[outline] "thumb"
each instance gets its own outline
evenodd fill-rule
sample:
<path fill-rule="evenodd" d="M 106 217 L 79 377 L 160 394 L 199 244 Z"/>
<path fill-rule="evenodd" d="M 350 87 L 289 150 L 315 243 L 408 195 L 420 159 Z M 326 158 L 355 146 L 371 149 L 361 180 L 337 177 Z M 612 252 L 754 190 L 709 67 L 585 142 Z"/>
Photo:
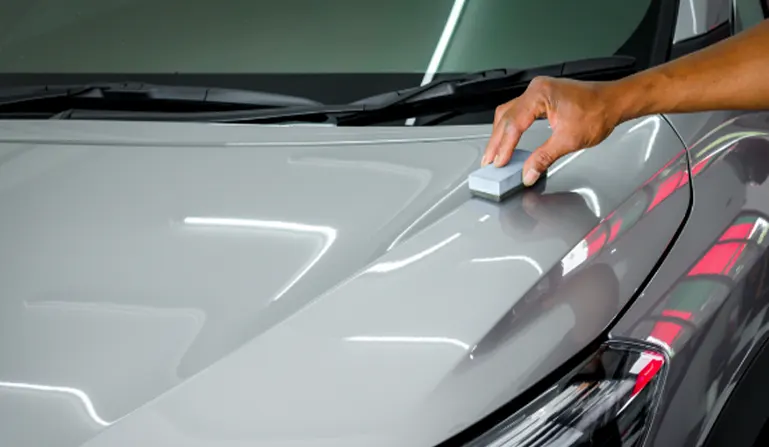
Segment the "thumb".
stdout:
<path fill-rule="evenodd" d="M 525 186 L 532 186 L 540 177 L 562 154 L 564 148 L 558 145 L 557 140 L 551 136 L 539 147 L 531 154 L 524 164 L 523 171 L 523 182 Z"/>

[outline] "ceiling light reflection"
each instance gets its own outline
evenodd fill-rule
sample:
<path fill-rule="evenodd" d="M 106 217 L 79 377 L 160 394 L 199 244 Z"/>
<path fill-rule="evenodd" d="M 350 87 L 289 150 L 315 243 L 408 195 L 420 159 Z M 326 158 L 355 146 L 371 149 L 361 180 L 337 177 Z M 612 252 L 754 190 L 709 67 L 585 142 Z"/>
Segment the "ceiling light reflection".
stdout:
<path fill-rule="evenodd" d="M 432 81 L 441 64 L 448 46 L 453 35 L 460 17 L 465 5 L 466 0 L 454 0 L 453 5 L 448 17 L 441 35 L 432 56 L 420 85 L 425 85 Z M 415 118 L 409 118 L 406 122 L 407 127 L 415 124 Z"/>
<path fill-rule="evenodd" d="M 696 11 L 697 9 L 695 5 L 695 1 L 693 0 L 689 0 L 689 4 L 691 12 L 692 22 L 692 26 L 693 36 L 698 36 L 699 32 L 697 24 L 697 13 Z"/>
<path fill-rule="evenodd" d="M 762 244 L 766 235 L 769 230 L 769 222 L 762 217 L 758 217 L 755 222 L 748 239 L 753 239 L 756 234 L 759 234 L 758 241 L 759 244 Z"/>
<path fill-rule="evenodd" d="M 557 172 L 570 163 L 579 156 L 584 153 L 584 149 L 571 154 L 565 158 L 559 163 L 555 166 L 547 171 L 547 177 L 551 177 Z"/>
<path fill-rule="evenodd" d="M 578 267 L 587 260 L 589 253 L 589 249 L 587 241 L 583 239 L 568 252 L 561 261 L 562 269 L 562 276 L 565 276 Z"/>
<path fill-rule="evenodd" d="M 466 179 L 456 186 L 429 208 L 413 222 L 391 242 L 387 249 L 389 251 L 415 226 L 424 218 L 435 209 L 439 206 L 461 188 L 465 186 L 469 181 Z"/>
<path fill-rule="evenodd" d="M 413 263 L 435 252 L 461 236 L 461 233 L 455 233 L 455 234 L 433 246 L 421 252 L 404 259 L 396 261 L 390 261 L 378 263 L 366 270 L 366 273 L 384 273 L 399 269 Z"/>
<path fill-rule="evenodd" d="M 434 337 L 426 336 L 422 337 L 418 336 L 353 336 L 345 338 L 346 341 L 357 342 L 395 343 L 406 343 L 429 344 L 446 344 L 456 346 L 466 351 L 470 350 L 471 346 L 468 344 L 454 338 L 442 337 Z"/>
<path fill-rule="evenodd" d="M 596 194 L 592 189 L 588 188 L 578 188 L 571 191 L 576 193 L 583 197 L 591 209 L 595 216 L 600 217 L 601 211 L 599 200 Z"/>
<path fill-rule="evenodd" d="M 629 133 L 633 132 L 650 124 L 652 124 L 653 128 L 650 136 L 648 140 L 647 146 L 644 157 L 644 161 L 648 161 L 650 157 L 656 139 L 661 127 L 661 118 L 657 116 L 653 116 L 645 119 L 632 127 L 628 130 L 628 134 Z"/>
<path fill-rule="evenodd" d="M 727 150 L 731 150 L 735 144 L 746 138 L 759 137 L 763 137 L 767 136 L 767 133 L 761 132 L 735 132 L 737 133 L 729 134 L 720 138 L 717 142 L 728 140 L 729 137 L 734 139 L 727 141 L 727 143 L 707 154 L 707 156 L 702 161 L 710 159 Z M 702 155 L 705 152 L 717 144 L 711 144 L 703 150 L 699 151 L 698 156 Z"/>
<path fill-rule="evenodd" d="M 474 258 L 469 262 L 478 263 L 496 262 L 505 261 L 520 261 L 524 262 L 528 264 L 533 267 L 541 276 L 544 272 L 542 268 L 535 260 L 531 258 L 526 256 L 514 255 L 506 256 L 483 258 Z"/>
<path fill-rule="evenodd" d="M 431 82 L 439 68 L 451 39 L 453 35 L 465 5 L 465 0 L 455 0 L 437 45 L 434 51 L 425 74 L 422 80 L 421 86 Z"/>
<path fill-rule="evenodd" d="M 323 237 L 324 241 L 323 245 L 316 256 L 271 300 L 276 301 L 284 295 L 304 276 L 317 264 L 330 248 L 336 239 L 337 235 L 337 230 L 331 227 L 310 225 L 290 222 L 231 218 L 199 217 L 186 217 L 183 222 L 188 225 L 239 228 L 282 231 L 315 234 Z"/>
<path fill-rule="evenodd" d="M 114 422 L 109 422 L 101 418 L 96 411 L 88 395 L 81 390 L 75 388 L 32 384 L 12 382 L 0 382 L 0 387 L 5 388 L 33 391 L 52 392 L 70 395 L 78 398 L 82 403 L 89 417 L 98 424 L 104 426 L 109 426 Z"/>
<path fill-rule="evenodd" d="M 667 353 L 670 358 L 674 355 L 674 351 L 673 351 L 671 346 L 667 343 L 659 339 L 652 336 L 647 336 L 646 341 L 656 345 L 661 348 Z"/>

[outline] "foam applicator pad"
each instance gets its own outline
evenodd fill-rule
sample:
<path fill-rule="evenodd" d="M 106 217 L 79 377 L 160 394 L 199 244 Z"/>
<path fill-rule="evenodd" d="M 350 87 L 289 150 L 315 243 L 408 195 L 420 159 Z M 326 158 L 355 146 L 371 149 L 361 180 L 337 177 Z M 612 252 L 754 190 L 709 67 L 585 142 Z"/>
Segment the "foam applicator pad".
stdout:
<path fill-rule="evenodd" d="M 513 194 L 524 187 L 523 183 L 522 172 L 524 163 L 532 153 L 526 150 L 516 149 L 513 153 L 511 160 L 505 166 L 498 168 L 491 164 L 485 166 L 475 171 L 469 175 L 468 182 L 471 193 L 474 195 L 499 202 Z"/>

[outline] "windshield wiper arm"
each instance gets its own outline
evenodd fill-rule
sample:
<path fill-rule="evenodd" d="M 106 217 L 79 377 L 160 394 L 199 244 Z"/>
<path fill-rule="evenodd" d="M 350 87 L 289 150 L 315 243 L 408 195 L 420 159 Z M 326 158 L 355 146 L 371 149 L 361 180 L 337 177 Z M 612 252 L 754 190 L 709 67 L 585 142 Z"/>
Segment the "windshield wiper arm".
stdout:
<path fill-rule="evenodd" d="M 611 56 L 602 58 L 583 59 L 545 66 L 524 69 L 508 68 L 495 69 L 477 72 L 446 79 L 437 80 L 418 87 L 389 92 L 361 99 L 350 104 L 365 106 L 368 110 L 389 108 L 443 98 L 492 93 L 512 89 L 516 89 L 526 85 L 537 76 L 566 77 L 577 79 L 596 79 L 628 74 L 635 69 L 635 58 L 623 56 Z"/>
<path fill-rule="evenodd" d="M 305 122 L 333 123 L 336 116 L 365 112 L 366 108 L 362 106 L 340 105 L 318 105 L 315 106 L 279 107 L 271 108 L 257 108 L 241 110 L 210 111 L 202 112 L 195 111 L 182 113 L 174 112 L 91 110 L 85 110 L 77 109 L 69 111 L 62 119 L 90 119 L 130 121 L 134 120 L 147 121 L 177 121 L 200 122 L 241 123 L 283 123 L 290 120 Z"/>
<path fill-rule="evenodd" d="M 127 82 L 129 83 L 100 83 L 77 85 L 45 85 L 12 87 L 0 89 L 0 110 L 23 105 L 31 106 L 38 102 L 69 99 L 76 100 L 90 100 L 92 105 L 95 101 L 103 100 L 107 103 L 154 102 L 167 102 L 180 103 L 237 106 L 241 108 L 251 108 L 260 107 L 267 108 L 278 107 L 319 106 L 323 104 L 311 99 L 281 94 L 248 90 L 190 86 L 163 85 Z"/>

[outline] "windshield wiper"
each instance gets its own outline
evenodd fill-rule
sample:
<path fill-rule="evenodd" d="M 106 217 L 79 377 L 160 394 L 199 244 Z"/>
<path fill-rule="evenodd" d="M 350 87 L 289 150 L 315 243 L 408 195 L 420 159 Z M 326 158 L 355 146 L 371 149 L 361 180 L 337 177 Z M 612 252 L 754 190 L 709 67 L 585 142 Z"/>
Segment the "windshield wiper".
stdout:
<path fill-rule="evenodd" d="M 247 90 L 190 86 L 163 85 L 140 83 L 96 83 L 79 85 L 43 85 L 10 87 L 0 89 L 0 113 L 6 114 L 16 112 L 59 113 L 58 118 L 66 118 L 72 109 L 79 107 L 100 111 L 135 111 L 142 112 L 164 110 L 176 113 L 186 110 L 192 111 L 249 110 L 264 108 L 322 106 L 322 103 L 306 98 L 266 92 Z"/>
<path fill-rule="evenodd" d="M 637 70 L 635 58 L 613 55 L 612 57 L 576 60 L 552 65 L 522 69 L 494 69 L 437 80 L 421 86 L 384 93 L 358 100 L 349 104 L 331 105 L 303 103 L 280 107 L 239 110 L 211 111 L 176 113 L 168 111 L 98 110 L 72 110 L 60 118 L 77 119 L 150 120 L 167 121 L 239 122 L 246 123 L 279 123 L 293 121 L 332 123 L 343 125 L 354 123 L 368 124 L 410 117 L 420 113 L 426 113 L 425 109 L 456 110 L 470 103 L 498 103 L 507 95 L 523 92 L 531 80 L 538 76 L 567 77 L 575 79 L 589 79 L 593 80 L 614 79 L 633 73 Z M 0 111 L 2 111 L 2 91 L 0 91 Z"/>
<path fill-rule="evenodd" d="M 446 115 L 453 115 L 472 104 L 477 108 L 493 106 L 522 93 L 533 79 L 539 76 L 566 77 L 573 79 L 598 80 L 616 79 L 637 72 L 636 58 L 623 56 L 611 56 L 602 58 L 582 59 L 544 66 L 523 69 L 509 68 L 487 70 L 435 81 L 416 87 L 384 93 L 358 100 L 351 104 L 365 109 L 363 113 L 354 113 L 343 117 L 343 123 L 361 125 L 398 119 L 406 115 L 413 117 L 437 112 Z"/>
<path fill-rule="evenodd" d="M 482 71 L 446 79 L 440 79 L 421 86 L 376 95 L 358 100 L 351 104 L 368 106 L 368 108 L 384 108 L 416 103 L 443 98 L 482 94 L 484 95 L 512 89 L 521 89 L 537 76 L 563 77 L 598 80 L 628 74 L 635 69 L 635 58 L 623 56 L 611 56 L 611 57 L 577 60 L 552 65 L 523 69 L 507 68 Z"/>

